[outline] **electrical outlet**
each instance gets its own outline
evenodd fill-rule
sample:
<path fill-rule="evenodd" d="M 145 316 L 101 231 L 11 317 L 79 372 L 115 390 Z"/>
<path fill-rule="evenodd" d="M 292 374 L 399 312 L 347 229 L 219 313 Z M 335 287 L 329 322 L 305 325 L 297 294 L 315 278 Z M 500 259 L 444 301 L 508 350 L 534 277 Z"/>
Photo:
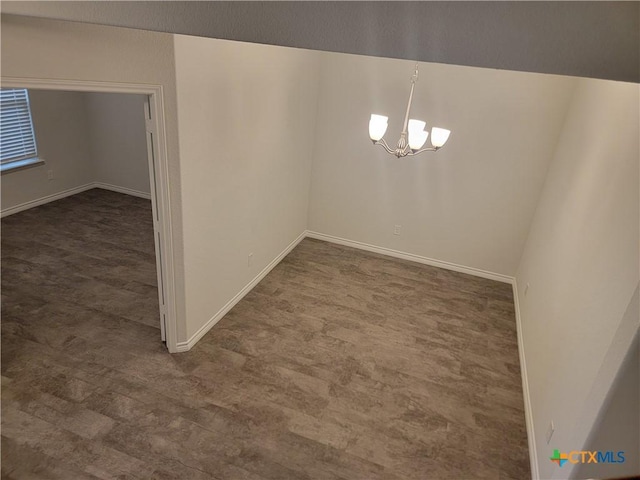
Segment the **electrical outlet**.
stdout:
<path fill-rule="evenodd" d="M 52 170 L 48 170 L 47 172 L 47 176 L 48 180 L 53 180 L 54 178 L 54 171 Z"/>
<path fill-rule="evenodd" d="M 400 235 L 400 233 L 401 225 L 395 225 L 394 228 L 394 235 Z"/>
<path fill-rule="evenodd" d="M 527 296 L 527 295 L 530 285 L 528 282 L 525 286 L 524 293 L 525 296 Z"/>
<path fill-rule="evenodd" d="M 248 259 L 247 263 L 248 267 L 251 267 L 253 262 L 253 253 L 251 253 L 248 255 Z"/>
<path fill-rule="evenodd" d="M 555 428 L 553 420 L 551 420 L 546 433 L 546 440 L 547 444 L 549 444 L 553 434 L 555 430 Z"/>

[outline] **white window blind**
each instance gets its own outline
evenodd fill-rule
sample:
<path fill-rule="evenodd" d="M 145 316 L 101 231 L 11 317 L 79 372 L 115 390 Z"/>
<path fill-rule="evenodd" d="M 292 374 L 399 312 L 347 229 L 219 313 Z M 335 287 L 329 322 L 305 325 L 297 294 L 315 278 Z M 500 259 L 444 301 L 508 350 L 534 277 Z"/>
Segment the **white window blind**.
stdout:
<path fill-rule="evenodd" d="M 28 93 L 26 89 L 0 89 L 0 165 L 37 157 L 37 151 L 29 103 Z"/>

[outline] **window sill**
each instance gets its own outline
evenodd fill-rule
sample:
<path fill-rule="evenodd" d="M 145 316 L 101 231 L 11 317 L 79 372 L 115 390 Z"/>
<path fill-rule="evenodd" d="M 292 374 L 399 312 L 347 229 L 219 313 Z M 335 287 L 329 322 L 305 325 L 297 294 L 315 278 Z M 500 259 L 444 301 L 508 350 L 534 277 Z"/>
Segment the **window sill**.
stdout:
<path fill-rule="evenodd" d="M 44 159 L 36 157 L 7 163 L 0 165 L 0 174 L 4 175 L 5 174 L 26 169 L 45 164 Z"/>

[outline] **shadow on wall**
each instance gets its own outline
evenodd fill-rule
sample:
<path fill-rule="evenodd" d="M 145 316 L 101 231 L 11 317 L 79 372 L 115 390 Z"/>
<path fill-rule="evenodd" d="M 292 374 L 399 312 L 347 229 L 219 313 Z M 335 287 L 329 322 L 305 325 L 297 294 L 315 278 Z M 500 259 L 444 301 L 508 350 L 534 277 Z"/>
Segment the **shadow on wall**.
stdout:
<path fill-rule="evenodd" d="M 614 452 L 613 458 L 619 461 L 618 452 L 623 452 L 624 462 L 614 463 L 606 462 L 579 464 L 575 475 L 571 477 L 577 479 L 602 478 L 638 478 L 640 472 L 640 333 L 637 329 L 631 348 L 628 352 L 600 413 L 599 418 L 589 436 L 585 450 L 603 452 Z"/>

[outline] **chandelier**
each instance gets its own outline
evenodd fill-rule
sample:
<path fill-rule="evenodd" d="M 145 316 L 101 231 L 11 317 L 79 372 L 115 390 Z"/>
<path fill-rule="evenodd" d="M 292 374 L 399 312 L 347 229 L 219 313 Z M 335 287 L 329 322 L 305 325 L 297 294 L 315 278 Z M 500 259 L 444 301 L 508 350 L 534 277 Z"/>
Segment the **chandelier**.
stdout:
<path fill-rule="evenodd" d="M 430 133 L 424 130 L 426 123 L 422 121 L 409 118 L 412 100 L 415 84 L 418 79 L 418 64 L 416 64 L 414 73 L 411 78 L 411 88 L 402 133 L 395 149 L 390 148 L 383 137 L 388 127 L 388 117 L 382 115 L 372 114 L 369 124 L 369 135 L 374 145 L 380 145 L 390 154 L 394 155 L 398 158 L 408 156 L 412 156 L 427 151 L 437 151 L 446 143 L 451 132 L 449 130 L 437 127 L 431 128 L 431 146 L 422 149 Z"/>

